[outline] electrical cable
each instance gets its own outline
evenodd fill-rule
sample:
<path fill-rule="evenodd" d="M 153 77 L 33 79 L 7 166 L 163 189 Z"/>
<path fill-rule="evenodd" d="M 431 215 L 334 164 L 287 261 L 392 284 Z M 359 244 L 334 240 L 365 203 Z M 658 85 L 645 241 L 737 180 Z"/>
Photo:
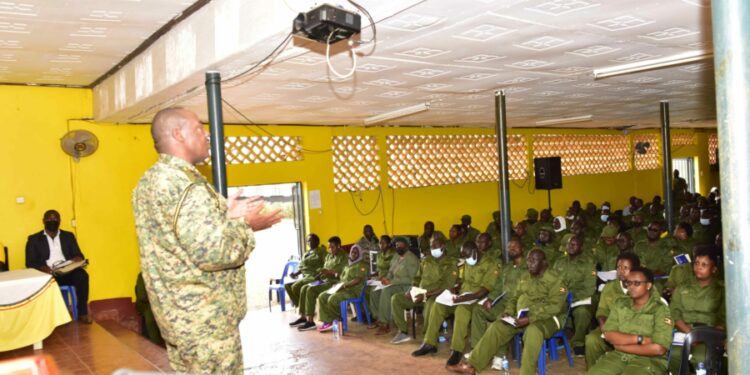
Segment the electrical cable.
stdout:
<path fill-rule="evenodd" d="M 331 38 L 339 29 L 334 29 L 329 35 L 327 39 L 326 48 L 326 62 L 329 69 L 333 74 L 339 78 L 344 79 L 348 78 L 352 76 L 356 70 L 357 64 L 357 60 L 356 53 L 353 52 L 353 50 L 349 50 L 353 60 L 351 70 L 346 74 L 342 74 L 335 70 L 335 69 L 331 63 L 330 56 L 330 44 Z M 353 44 L 351 39 L 349 39 L 348 44 L 351 48 Z"/>
<path fill-rule="evenodd" d="M 382 198 L 382 189 L 379 189 L 379 192 L 378 197 L 375 204 L 372 209 L 365 213 L 358 207 L 354 198 L 354 192 L 350 192 L 350 196 L 353 204 L 358 213 L 362 216 L 368 216 L 374 212 L 380 202 Z M 361 198 L 361 191 L 360 193 L 359 192 Z"/>
<path fill-rule="evenodd" d="M 234 79 L 245 75 L 249 73 L 255 69 L 269 60 L 272 61 L 278 54 L 288 43 L 292 39 L 293 33 L 289 32 L 281 42 L 267 55 L 256 63 L 250 67 L 228 78 L 222 79 L 222 83 L 234 80 Z"/>
<path fill-rule="evenodd" d="M 352 0 L 346 0 L 351 4 L 359 10 L 368 18 L 373 34 L 372 38 L 370 40 L 355 42 L 361 45 L 371 43 L 377 41 L 377 35 L 375 23 L 369 12 L 363 7 L 354 1 Z"/>

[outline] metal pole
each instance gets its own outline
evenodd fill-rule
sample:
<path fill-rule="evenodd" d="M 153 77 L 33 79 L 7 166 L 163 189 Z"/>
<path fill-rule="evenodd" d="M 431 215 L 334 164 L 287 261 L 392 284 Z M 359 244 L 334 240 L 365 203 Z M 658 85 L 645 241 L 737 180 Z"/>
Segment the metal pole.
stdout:
<path fill-rule="evenodd" d="M 664 208 L 667 227 L 668 231 L 671 233 L 674 228 L 673 222 L 674 216 L 673 201 L 671 149 L 670 127 L 669 110 L 669 101 L 661 101 L 660 106 L 662 138 L 663 168 L 663 181 L 665 209 Z"/>
<path fill-rule="evenodd" d="M 227 197 L 227 183 L 224 144 L 223 114 L 222 110 L 221 87 L 221 80 L 220 73 L 215 71 L 210 71 L 205 73 L 206 79 L 205 83 L 206 87 L 209 117 L 211 158 L 213 183 L 215 190 L 225 197 Z"/>
<path fill-rule="evenodd" d="M 501 236 L 503 255 L 506 263 L 510 261 L 507 250 L 507 243 L 511 237 L 511 226 L 510 209 L 509 186 L 508 161 L 507 152 L 507 134 L 506 111 L 505 95 L 504 91 L 495 91 L 496 122 L 496 133 L 498 146 L 499 164 L 499 203 L 501 215 Z"/>
<path fill-rule="evenodd" d="M 711 5 L 712 11 L 715 81 L 719 146 L 723 245 L 725 277 L 729 374 L 746 374 L 750 361 L 750 321 L 748 314 L 750 303 L 747 293 L 750 288 L 750 235 L 750 193 L 747 188 L 750 184 L 750 147 L 750 126 L 750 112 L 747 104 L 750 100 L 750 51 L 747 41 L 750 37 L 750 3 L 746 0 L 714 0 Z"/>

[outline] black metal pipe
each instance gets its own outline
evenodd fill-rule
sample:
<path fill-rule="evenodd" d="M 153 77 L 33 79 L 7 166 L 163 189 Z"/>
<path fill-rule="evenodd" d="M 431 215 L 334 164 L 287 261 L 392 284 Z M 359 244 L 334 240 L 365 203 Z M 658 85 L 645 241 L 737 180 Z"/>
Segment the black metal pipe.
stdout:
<path fill-rule="evenodd" d="M 507 243 L 511 237 L 511 226 L 510 209 L 509 186 L 508 159 L 507 154 L 507 132 L 505 92 L 501 90 L 495 92 L 496 122 L 496 133 L 498 146 L 499 166 L 498 164 L 499 174 L 499 202 L 501 217 L 501 236 L 503 255 L 506 263 L 510 261 L 507 249 Z"/>
<path fill-rule="evenodd" d="M 206 74 L 205 86 L 206 84 L 208 110 L 209 114 L 210 142 L 213 184 L 214 184 L 215 190 L 225 197 L 227 197 L 227 183 L 224 144 L 223 114 L 222 110 L 221 87 L 221 80 L 220 73 L 215 71 L 208 71 Z"/>
<path fill-rule="evenodd" d="M 665 208 L 664 209 L 667 226 L 667 230 L 671 233 L 674 229 L 674 202 L 672 180 L 672 166 L 671 145 L 670 130 L 669 101 L 660 101 L 660 109 L 662 132 L 662 143 L 663 173 L 663 183 Z"/>

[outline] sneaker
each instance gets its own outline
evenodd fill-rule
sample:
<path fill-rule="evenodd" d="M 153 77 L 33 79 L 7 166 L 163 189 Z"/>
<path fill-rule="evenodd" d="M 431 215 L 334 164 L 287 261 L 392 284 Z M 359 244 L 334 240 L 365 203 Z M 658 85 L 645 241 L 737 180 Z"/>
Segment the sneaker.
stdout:
<path fill-rule="evenodd" d="M 415 357 L 423 356 L 429 354 L 433 354 L 437 353 L 437 349 L 436 347 L 429 344 L 423 343 L 418 350 L 415 351 L 410 354 Z"/>
<path fill-rule="evenodd" d="M 318 331 L 322 333 L 322 332 L 326 332 L 332 330 L 333 324 L 329 322 L 324 322 L 324 324 L 318 328 Z"/>
<path fill-rule="evenodd" d="M 301 331 L 307 331 L 316 329 L 316 324 L 312 322 L 307 321 L 302 325 L 297 327 L 298 330 Z"/>
<path fill-rule="evenodd" d="M 307 320 L 306 319 L 301 317 L 294 321 L 290 323 L 289 324 L 290 327 L 296 327 L 301 325 L 307 322 Z"/>
<path fill-rule="evenodd" d="M 454 351 L 451 352 L 451 356 L 449 358 L 446 363 L 449 366 L 454 366 L 460 363 L 463 353 L 454 350 Z"/>
<path fill-rule="evenodd" d="M 407 334 L 409 333 L 399 332 L 397 335 L 392 338 L 391 343 L 394 344 L 399 344 L 410 341 L 412 338 Z"/>
<path fill-rule="evenodd" d="M 584 347 L 580 346 L 582 347 L 574 347 L 574 355 L 577 357 L 582 357 L 585 355 L 585 351 Z"/>
<path fill-rule="evenodd" d="M 501 371 L 503 370 L 502 364 L 504 358 L 500 357 L 495 356 L 492 361 L 491 369 Z"/>

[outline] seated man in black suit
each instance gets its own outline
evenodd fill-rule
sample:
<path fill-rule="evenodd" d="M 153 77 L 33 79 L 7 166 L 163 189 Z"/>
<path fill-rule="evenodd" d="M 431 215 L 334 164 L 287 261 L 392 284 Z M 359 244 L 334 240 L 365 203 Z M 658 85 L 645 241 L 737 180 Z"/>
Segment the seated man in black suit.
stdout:
<path fill-rule="evenodd" d="M 78 245 L 74 234 L 70 232 L 59 230 L 60 222 L 60 214 L 54 210 L 49 210 L 43 215 L 44 230 L 29 236 L 26 245 L 26 267 L 34 268 L 46 273 L 51 273 L 54 265 L 67 260 L 79 261 L 85 259 Z M 79 315 L 79 321 L 90 324 L 91 320 L 87 310 L 89 287 L 89 275 L 82 267 L 64 275 L 54 276 L 59 285 L 70 285 L 75 287 L 77 298 L 77 308 Z"/>

